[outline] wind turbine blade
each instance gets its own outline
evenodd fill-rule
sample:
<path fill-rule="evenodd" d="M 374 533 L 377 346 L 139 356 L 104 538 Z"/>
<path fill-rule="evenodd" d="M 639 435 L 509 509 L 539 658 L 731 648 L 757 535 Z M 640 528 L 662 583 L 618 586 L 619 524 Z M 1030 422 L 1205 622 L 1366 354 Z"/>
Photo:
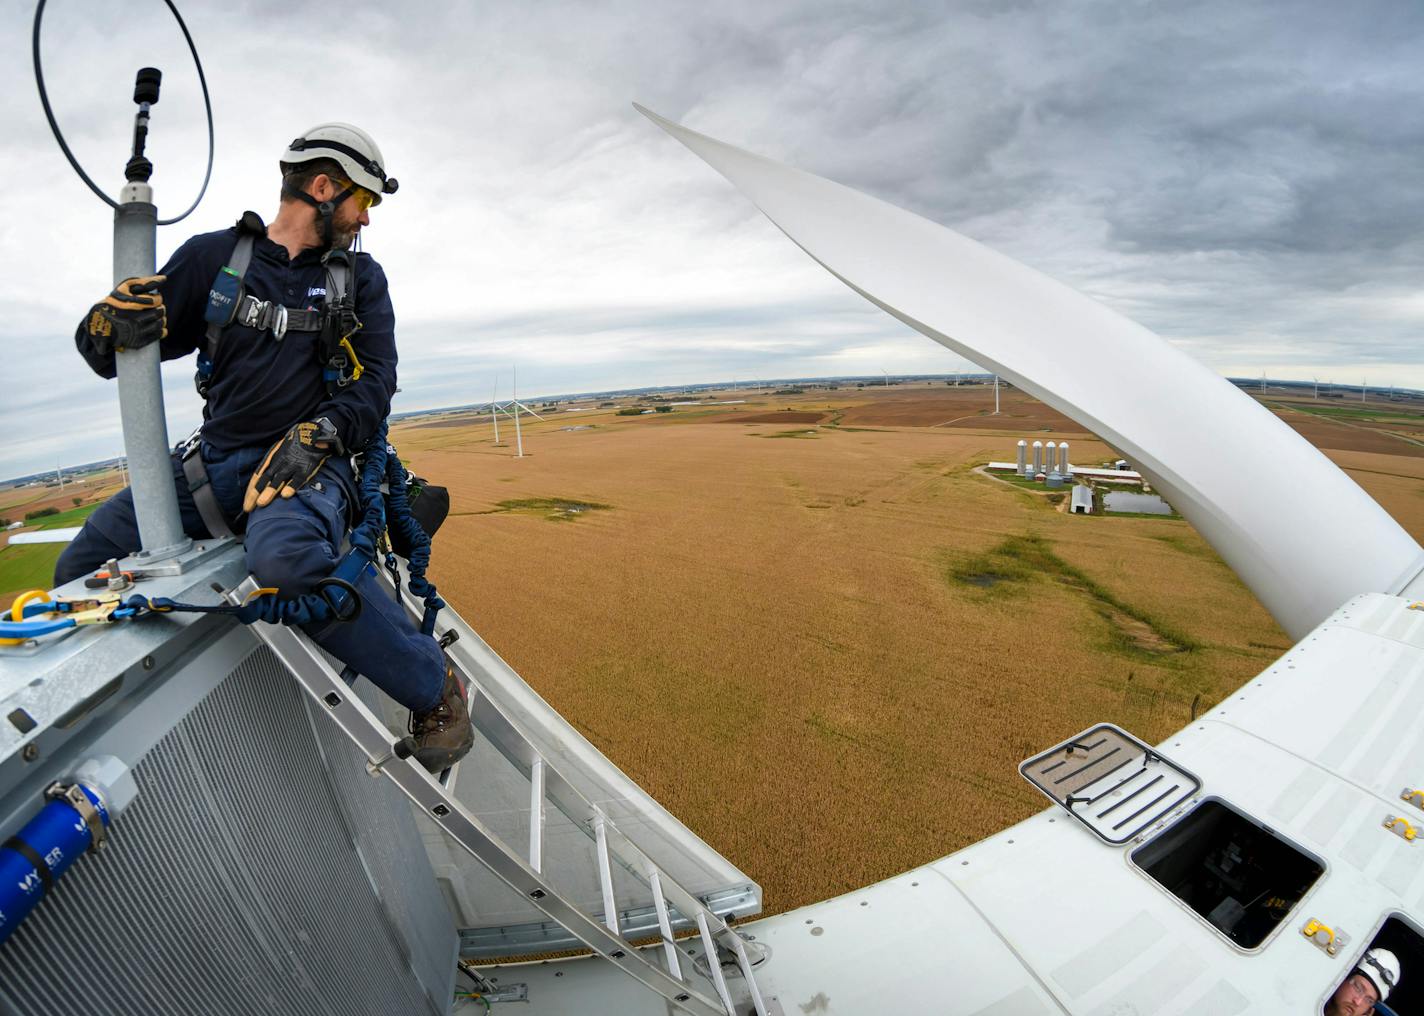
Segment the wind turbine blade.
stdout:
<path fill-rule="evenodd" d="M 757 205 L 792 241 L 849 287 L 912 327 L 1054 407 L 1122 452 L 1207 539 L 1290 634 L 1298 639 L 1349 598 L 1363 592 L 1398 592 L 1424 568 L 1424 551 L 1381 507 L 1330 461 L 1262 406 L 1198 362 L 1141 326 L 1068 287 L 936 223 L 867 195 L 689 130 L 635 104 L 637 109 L 715 168 Z"/>
<path fill-rule="evenodd" d="M 16 533 L 9 537 L 9 544 L 14 545 L 54 543 L 69 543 L 78 535 L 82 527 L 65 527 L 21 533 Z"/>

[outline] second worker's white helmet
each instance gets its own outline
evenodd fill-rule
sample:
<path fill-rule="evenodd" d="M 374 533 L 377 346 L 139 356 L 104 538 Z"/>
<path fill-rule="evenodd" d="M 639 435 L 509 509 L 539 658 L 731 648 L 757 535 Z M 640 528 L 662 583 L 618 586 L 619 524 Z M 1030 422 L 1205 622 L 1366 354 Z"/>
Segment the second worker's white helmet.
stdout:
<path fill-rule="evenodd" d="M 1357 967 L 1357 971 L 1369 979 L 1378 991 L 1380 1001 L 1386 1000 L 1392 988 L 1397 985 L 1401 970 L 1398 959 L 1393 952 L 1382 948 L 1374 948 L 1367 951 Z"/>

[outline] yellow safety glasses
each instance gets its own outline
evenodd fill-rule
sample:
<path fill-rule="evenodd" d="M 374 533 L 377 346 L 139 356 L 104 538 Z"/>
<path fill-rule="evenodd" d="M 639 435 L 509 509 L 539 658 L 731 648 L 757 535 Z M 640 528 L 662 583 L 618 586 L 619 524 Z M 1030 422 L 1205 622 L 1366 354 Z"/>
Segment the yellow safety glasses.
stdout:
<path fill-rule="evenodd" d="M 359 210 L 364 212 L 379 203 L 380 197 L 369 190 L 350 181 L 336 179 L 335 183 L 344 188 L 352 188 L 351 200 L 355 202 Z"/>

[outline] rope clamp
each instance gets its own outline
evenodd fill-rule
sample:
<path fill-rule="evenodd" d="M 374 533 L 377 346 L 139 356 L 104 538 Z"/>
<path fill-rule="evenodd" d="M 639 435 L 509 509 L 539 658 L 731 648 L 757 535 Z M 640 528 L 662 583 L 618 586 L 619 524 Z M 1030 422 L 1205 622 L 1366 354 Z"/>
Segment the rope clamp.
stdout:
<path fill-rule="evenodd" d="M 44 796 L 50 800 L 63 800 L 77 811 L 90 831 L 91 839 L 90 850 L 94 851 L 103 847 L 107 840 L 107 830 L 101 814 L 79 783 L 64 786 L 55 781 L 46 790 Z"/>

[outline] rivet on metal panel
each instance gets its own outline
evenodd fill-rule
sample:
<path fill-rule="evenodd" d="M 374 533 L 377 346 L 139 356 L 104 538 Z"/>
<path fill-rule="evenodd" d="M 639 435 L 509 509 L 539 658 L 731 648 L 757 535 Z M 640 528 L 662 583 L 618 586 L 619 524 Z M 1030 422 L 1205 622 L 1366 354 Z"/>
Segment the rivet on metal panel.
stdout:
<path fill-rule="evenodd" d="M 1424 790 L 1407 788 L 1406 786 L 1401 793 L 1401 799 L 1406 802 L 1412 804 L 1416 807 L 1424 811 Z"/>
<path fill-rule="evenodd" d="M 1384 828 L 1391 830 L 1409 842 L 1413 842 L 1418 834 L 1416 829 L 1409 821 L 1402 817 L 1389 817 L 1384 822 Z"/>
<path fill-rule="evenodd" d="M 1302 929 L 1302 934 L 1310 941 L 1329 955 L 1334 956 L 1338 950 L 1349 942 L 1349 936 L 1342 931 L 1335 931 L 1318 920 L 1312 918 L 1306 922 Z"/>
<path fill-rule="evenodd" d="M 449 813 L 449 808 L 443 804 L 436 804 L 432 809 L 433 814 L 438 817 L 446 817 Z"/>
<path fill-rule="evenodd" d="M 23 761 L 28 762 L 32 762 L 39 757 L 39 750 L 37 745 L 32 743 L 24 746 L 21 753 Z"/>
<path fill-rule="evenodd" d="M 530 891 L 528 895 L 533 899 L 538 900 L 544 898 L 546 894 L 544 890 L 537 888 Z"/>
<path fill-rule="evenodd" d="M 156 662 L 153 656 L 149 655 L 144 657 L 142 661 L 142 666 L 145 671 L 150 671 L 154 669 Z"/>

